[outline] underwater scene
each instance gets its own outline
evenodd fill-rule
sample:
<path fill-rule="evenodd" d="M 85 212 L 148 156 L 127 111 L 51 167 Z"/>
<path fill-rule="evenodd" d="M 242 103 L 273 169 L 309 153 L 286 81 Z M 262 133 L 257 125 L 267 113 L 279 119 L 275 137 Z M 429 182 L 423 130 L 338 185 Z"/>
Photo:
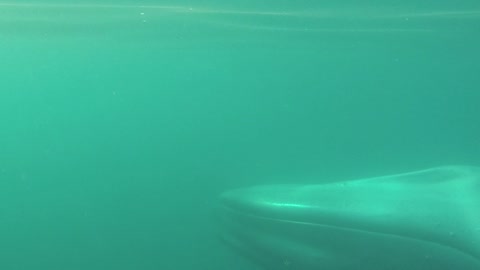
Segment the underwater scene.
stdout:
<path fill-rule="evenodd" d="M 216 0 L 140 1 L 35 1 L 0 1 L 0 269 L 9 270 L 151 270 L 155 269 L 256 270 L 296 269 L 367 270 L 480 270 L 480 166 L 480 112 L 480 2 L 471 0 L 456 1 L 309 1 L 220 1 Z"/>

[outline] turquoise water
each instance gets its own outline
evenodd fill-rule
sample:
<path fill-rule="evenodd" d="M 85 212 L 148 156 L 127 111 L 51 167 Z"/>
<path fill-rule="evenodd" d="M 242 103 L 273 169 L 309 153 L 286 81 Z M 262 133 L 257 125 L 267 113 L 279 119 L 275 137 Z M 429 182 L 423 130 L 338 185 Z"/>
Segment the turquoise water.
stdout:
<path fill-rule="evenodd" d="M 480 154 L 480 53 L 480 8 L 475 1 L 458 3 L 371 2 L 360 5 L 347 1 L 340 3 L 287 2 L 275 3 L 244 1 L 240 4 L 184 1 L 175 3 L 147 1 L 140 4 L 125 1 L 96 3 L 36 2 L 17 2 L 0 3 L 0 251 L 0 268 L 5 269 L 117 269 L 257 269 L 220 243 L 216 234 L 214 211 L 218 194 L 227 189 L 255 184 L 317 182 L 373 176 L 451 164 L 478 165 Z"/>

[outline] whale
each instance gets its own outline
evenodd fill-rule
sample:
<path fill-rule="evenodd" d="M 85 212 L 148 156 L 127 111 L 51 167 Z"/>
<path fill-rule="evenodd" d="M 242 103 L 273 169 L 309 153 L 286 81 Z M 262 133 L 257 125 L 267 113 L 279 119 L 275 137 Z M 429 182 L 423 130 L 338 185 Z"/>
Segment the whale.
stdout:
<path fill-rule="evenodd" d="M 218 208 L 219 231 L 222 241 L 239 253 L 249 258 L 262 269 L 335 270 L 355 270 L 359 269 L 378 270 L 423 270 L 427 269 L 444 270 L 480 270 L 480 168 L 468 166 L 444 166 L 411 172 L 370 178 L 309 184 L 292 184 L 264 185 L 227 190 L 220 194 Z"/>

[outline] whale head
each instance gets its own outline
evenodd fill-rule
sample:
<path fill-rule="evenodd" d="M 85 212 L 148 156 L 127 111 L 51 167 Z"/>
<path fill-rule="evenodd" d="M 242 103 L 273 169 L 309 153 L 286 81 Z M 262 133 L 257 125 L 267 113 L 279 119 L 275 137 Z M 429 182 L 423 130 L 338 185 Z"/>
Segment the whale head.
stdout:
<path fill-rule="evenodd" d="M 341 270 L 367 269 L 371 270 L 402 269 L 419 270 L 427 269 L 446 270 L 460 269 L 467 270 L 480 270 L 480 169 L 469 167 L 451 166 L 395 175 L 314 185 L 267 185 L 226 191 L 220 197 L 220 216 L 222 237 L 225 242 L 267 269 L 318 269 Z"/>

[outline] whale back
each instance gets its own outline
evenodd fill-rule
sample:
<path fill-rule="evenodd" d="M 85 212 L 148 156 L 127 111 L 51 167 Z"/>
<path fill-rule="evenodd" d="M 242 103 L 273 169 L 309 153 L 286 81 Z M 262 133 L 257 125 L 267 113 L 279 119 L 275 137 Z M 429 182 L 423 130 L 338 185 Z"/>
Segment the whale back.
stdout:
<path fill-rule="evenodd" d="M 471 167 L 450 166 L 397 175 L 313 185 L 269 185 L 228 191 L 222 195 L 221 199 L 224 210 L 225 238 L 246 253 L 270 254 L 259 260 L 270 268 L 282 266 L 274 264 L 284 259 L 292 270 L 294 260 L 299 269 L 357 269 L 354 265 L 367 269 L 426 269 L 431 266 L 440 269 L 480 269 L 480 169 Z"/>

